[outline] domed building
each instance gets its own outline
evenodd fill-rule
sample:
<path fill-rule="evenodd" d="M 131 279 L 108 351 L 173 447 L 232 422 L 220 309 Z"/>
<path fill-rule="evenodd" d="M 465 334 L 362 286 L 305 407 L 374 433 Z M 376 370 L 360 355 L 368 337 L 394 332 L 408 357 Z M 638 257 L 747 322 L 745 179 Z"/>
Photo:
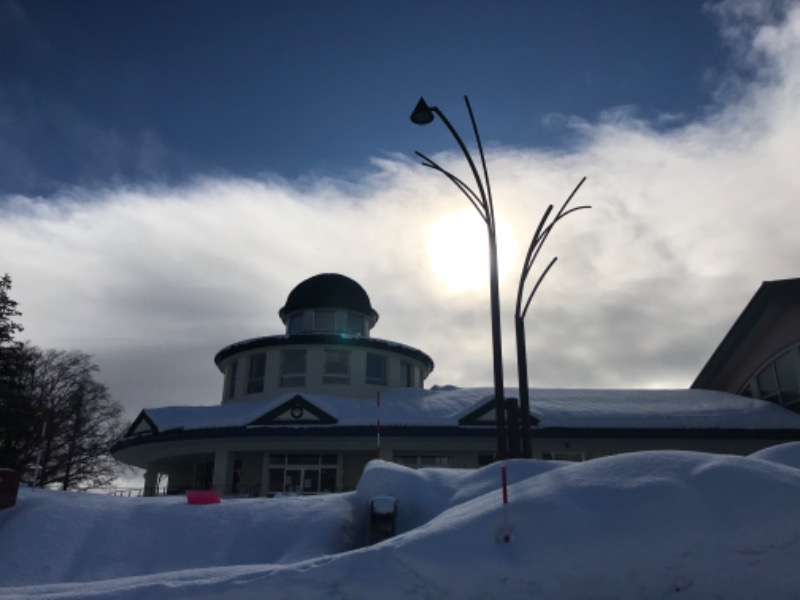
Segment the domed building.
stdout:
<path fill-rule="evenodd" d="M 432 358 L 414 347 L 370 336 L 379 318 L 366 291 L 354 279 L 326 272 L 307 279 L 292 289 L 279 313 L 285 333 L 239 341 L 220 350 L 213 359 L 224 377 L 219 405 L 162 407 L 143 410 L 111 450 L 117 460 L 145 469 L 145 494 L 182 492 L 188 489 L 215 489 L 226 495 L 268 496 L 284 493 L 309 494 L 353 490 L 366 464 L 377 457 L 412 467 L 437 466 L 473 468 L 492 462 L 495 448 L 494 393 L 493 388 L 423 387 L 434 366 Z M 580 460 L 635 450 L 674 449 L 746 454 L 780 442 L 800 439 L 800 414 L 787 410 L 800 408 L 800 279 L 765 283 L 703 370 L 692 389 L 642 390 L 531 389 L 531 415 L 534 458 Z M 506 396 L 517 396 L 517 389 L 506 389 Z"/>
<path fill-rule="evenodd" d="M 401 344 L 370 338 L 370 332 L 378 320 L 378 313 L 373 309 L 367 292 L 354 280 L 339 274 L 320 274 L 305 280 L 293 289 L 279 313 L 287 334 L 250 339 L 224 348 L 215 357 L 216 365 L 226 375 L 222 402 L 250 402 L 273 398 L 293 388 L 315 393 L 344 394 L 352 398 L 375 398 L 375 393 L 389 388 L 410 387 L 420 388 L 434 367 L 432 359 L 422 351 Z"/>

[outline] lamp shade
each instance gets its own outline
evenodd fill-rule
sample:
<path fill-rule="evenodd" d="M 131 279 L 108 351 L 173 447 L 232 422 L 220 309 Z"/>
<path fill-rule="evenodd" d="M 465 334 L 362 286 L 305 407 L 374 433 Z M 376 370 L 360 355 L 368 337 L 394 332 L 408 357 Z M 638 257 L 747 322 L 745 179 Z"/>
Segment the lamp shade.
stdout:
<path fill-rule="evenodd" d="M 425 101 L 421 96 L 415 108 L 410 117 L 412 122 L 419 125 L 425 125 L 431 123 L 434 119 L 434 114 L 432 109 Z"/>

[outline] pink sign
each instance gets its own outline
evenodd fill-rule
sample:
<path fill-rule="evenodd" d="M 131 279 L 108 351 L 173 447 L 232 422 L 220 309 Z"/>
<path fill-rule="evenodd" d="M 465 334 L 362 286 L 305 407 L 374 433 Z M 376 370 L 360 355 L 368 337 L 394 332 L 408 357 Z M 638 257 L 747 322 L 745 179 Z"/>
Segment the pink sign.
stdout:
<path fill-rule="evenodd" d="M 209 504 L 220 504 L 220 498 L 219 493 L 215 490 L 187 490 L 186 493 L 188 504 L 200 505 Z"/>

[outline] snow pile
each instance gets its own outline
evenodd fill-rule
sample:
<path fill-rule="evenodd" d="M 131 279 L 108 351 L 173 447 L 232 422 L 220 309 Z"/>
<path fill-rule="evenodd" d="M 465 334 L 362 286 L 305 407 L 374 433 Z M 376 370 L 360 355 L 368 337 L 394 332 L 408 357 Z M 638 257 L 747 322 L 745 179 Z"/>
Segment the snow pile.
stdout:
<path fill-rule="evenodd" d="M 415 471 L 379 461 L 370 464 L 355 493 L 314 497 L 224 501 L 220 505 L 188 506 L 183 498 L 127 499 L 23 490 L 17 507 L 0 513 L 0 586 L 2 598 L 300 598 L 304 599 L 443 598 L 664 598 L 796 598 L 800 583 L 796 564 L 800 549 L 800 522 L 796 517 L 800 486 L 800 442 L 741 457 L 670 451 L 634 453 L 573 464 L 518 460 L 508 462 L 510 543 L 498 537 L 504 522 L 498 464 L 476 471 L 437 469 Z M 336 553 L 363 540 L 370 498 L 378 496 L 397 497 L 399 535 L 378 545 Z"/>

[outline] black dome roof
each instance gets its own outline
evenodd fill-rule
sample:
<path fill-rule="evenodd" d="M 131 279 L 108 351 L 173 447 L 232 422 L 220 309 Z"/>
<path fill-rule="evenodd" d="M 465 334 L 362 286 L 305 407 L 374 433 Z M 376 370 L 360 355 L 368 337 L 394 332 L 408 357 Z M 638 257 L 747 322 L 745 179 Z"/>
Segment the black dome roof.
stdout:
<path fill-rule="evenodd" d="M 337 308 L 349 310 L 367 315 L 373 323 L 378 320 L 378 313 L 373 309 L 368 295 L 361 285 L 354 280 L 340 274 L 332 273 L 323 273 L 304 280 L 291 291 L 284 307 L 280 309 L 279 315 L 283 321 L 287 315 L 296 311 L 311 308 Z"/>

